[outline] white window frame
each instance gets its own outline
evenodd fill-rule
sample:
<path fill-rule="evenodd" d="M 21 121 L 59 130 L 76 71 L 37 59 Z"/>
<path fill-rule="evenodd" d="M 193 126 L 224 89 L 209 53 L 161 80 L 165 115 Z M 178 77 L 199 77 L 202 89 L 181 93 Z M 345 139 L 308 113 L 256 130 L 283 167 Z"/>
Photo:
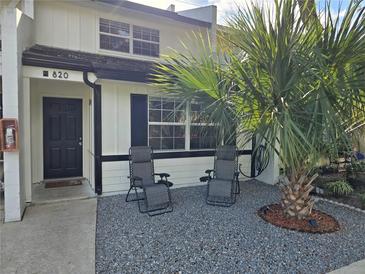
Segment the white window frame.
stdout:
<path fill-rule="evenodd" d="M 166 125 L 185 126 L 185 148 L 183 149 L 159 149 L 155 151 L 161 152 L 165 152 L 188 151 L 198 151 L 211 150 L 215 148 L 197 148 L 192 149 L 190 140 L 191 138 L 191 127 L 194 126 L 213 126 L 216 124 L 212 123 L 192 123 L 191 120 L 191 105 L 186 103 L 185 108 L 185 122 L 150 122 L 150 99 L 152 98 L 169 99 L 176 100 L 173 98 L 166 97 L 155 95 L 148 95 L 148 111 L 147 109 L 148 117 L 148 145 L 150 145 L 149 138 L 150 140 L 150 133 L 149 131 L 150 125 L 157 125 L 161 126 Z"/>
<path fill-rule="evenodd" d="M 191 131 L 191 127 L 194 126 L 198 126 L 205 127 L 209 126 L 213 126 L 217 125 L 213 123 L 199 122 L 201 123 L 192 122 L 191 119 L 191 113 L 192 113 L 191 109 L 191 105 L 189 105 L 189 149 L 193 151 L 202 150 L 210 150 L 215 148 L 196 148 L 192 149 L 190 145 L 191 139 L 190 133 Z M 197 102 L 191 102 L 194 104 L 200 104 Z"/>
<path fill-rule="evenodd" d="M 147 109 L 148 115 L 148 145 L 150 145 L 149 141 L 150 137 L 150 133 L 149 131 L 150 125 L 154 125 L 165 126 L 163 125 L 170 126 L 185 126 L 185 148 L 179 149 L 160 149 L 155 151 L 158 151 L 162 152 L 177 151 L 183 151 L 187 150 L 186 142 L 187 122 L 187 106 L 185 106 L 185 112 L 184 110 L 185 116 L 185 122 L 162 122 L 164 121 L 158 122 L 150 122 L 150 99 L 153 98 L 167 99 L 175 100 L 174 98 L 165 97 L 156 95 L 157 96 L 148 96 L 148 111 Z M 161 111 L 163 110 L 162 108 Z"/>
<path fill-rule="evenodd" d="M 135 54 L 134 51 L 134 43 L 133 45 L 132 43 L 131 53 L 135 55 L 144 56 L 155 58 L 159 58 L 160 56 L 160 30 L 156 29 L 152 29 L 152 28 L 135 25 L 132 25 L 131 32 L 130 32 L 133 42 L 133 44 L 135 40 L 138 41 L 153 44 L 158 45 L 158 56 L 154 56 L 141 54 Z M 145 40 L 141 38 L 134 38 L 134 34 L 133 36 L 134 31 L 134 27 L 138 27 L 143 29 L 143 28 L 147 29 L 154 30 L 158 31 L 159 42 L 157 42 L 150 40 Z"/>
<path fill-rule="evenodd" d="M 98 48 L 103 51 L 105 51 L 122 54 L 130 54 L 132 49 L 131 50 L 132 44 L 132 36 L 131 29 L 132 31 L 131 24 L 124 22 L 119 21 L 111 19 L 103 18 L 104 17 L 99 17 L 98 24 Z M 100 41 L 101 41 L 100 36 L 102 35 L 106 35 L 121 38 L 128 39 L 129 43 L 129 51 L 120 51 L 109 49 L 107 49 L 101 48 Z M 105 32 L 101 31 L 100 28 L 100 22 L 101 20 L 105 20 L 112 21 L 119 23 L 128 25 L 129 31 L 129 35 L 121 35 Z"/>
<path fill-rule="evenodd" d="M 161 54 L 160 50 L 161 48 L 159 46 L 159 56 L 157 57 L 147 55 L 133 54 L 133 26 L 135 25 L 126 21 L 123 22 L 119 20 L 121 19 L 102 17 L 98 16 L 96 22 L 95 21 L 96 25 L 95 28 L 97 33 L 96 34 L 96 47 L 97 51 L 106 55 L 112 56 L 129 57 L 133 56 L 134 59 L 140 60 L 159 61 L 160 59 Z M 117 37 L 130 39 L 129 40 L 129 52 L 116 51 L 114 50 L 108 49 L 104 49 L 100 47 L 100 34 L 115 36 Z M 110 33 L 100 32 L 100 19 L 103 19 L 122 23 L 130 25 L 129 26 L 129 36 L 121 36 L 115 35 Z M 159 31 L 159 36 L 160 40 L 159 45 L 161 42 L 161 30 L 159 29 L 155 29 Z M 143 42 L 149 42 L 146 40 L 140 40 Z M 140 26 L 138 27 L 142 27 L 144 26 Z M 138 40 L 139 42 L 139 39 L 135 39 Z M 149 41 L 152 42 L 154 41 Z"/>

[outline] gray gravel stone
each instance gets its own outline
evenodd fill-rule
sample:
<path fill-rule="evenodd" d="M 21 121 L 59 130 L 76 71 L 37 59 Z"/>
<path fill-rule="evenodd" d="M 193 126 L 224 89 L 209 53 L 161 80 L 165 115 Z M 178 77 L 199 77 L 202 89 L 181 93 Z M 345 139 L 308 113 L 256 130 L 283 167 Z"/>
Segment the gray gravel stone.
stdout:
<path fill-rule="evenodd" d="M 256 211 L 264 205 L 279 201 L 280 196 L 277 187 L 268 185 L 255 181 L 241 182 L 241 193 L 238 197 L 236 204 L 228 208 L 209 206 L 205 204 L 206 187 L 192 187 L 172 190 L 174 209 L 172 213 L 151 217 L 139 213 L 136 202 L 125 203 L 123 195 L 98 198 L 97 230 L 96 235 L 96 273 L 260 273 L 324 273 L 365 258 L 365 214 L 346 208 L 322 201 L 317 202 L 316 208 L 336 217 L 341 226 L 341 231 L 331 234 L 307 234 L 283 229 L 270 225 L 257 216 Z"/>

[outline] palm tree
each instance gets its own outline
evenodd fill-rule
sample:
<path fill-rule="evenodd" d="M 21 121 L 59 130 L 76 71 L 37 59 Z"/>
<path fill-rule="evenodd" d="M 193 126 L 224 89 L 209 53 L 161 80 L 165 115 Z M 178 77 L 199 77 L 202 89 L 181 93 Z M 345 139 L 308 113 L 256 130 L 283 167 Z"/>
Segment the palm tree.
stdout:
<path fill-rule="evenodd" d="M 220 33 L 224 46 L 224 51 L 213 52 L 209 42 L 200 37 L 196 37 L 201 51 L 199 55 L 179 53 L 166 57 L 156 70 L 154 78 L 157 87 L 178 97 L 184 102 L 199 101 L 205 105 L 204 115 L 213 123 L 219 124 L 219 130 L 222 141 L 238 135 L 240 140 L 247 140 L 255 134 L 258 144 L 264 144 L 269 148 L 269 152 L 277 154 L 285 171 L 285 176 L 281 179 L 282 203 L 284 212 L 288 217 L 305 218 L 310 214 L 314 203 L 310 195 L 313 180 L 317 177 L 313 170 L 321 154 L 338 153 L 338 147 L 344 145 L 350 147 L 348 135 L 351 130 L 365 121 L 365 21 L 363 1 L 351 1 L 343 18 L 333 13 L 329 1 L 321 16 L 322 26 L 313 23 L 312 13 L 302 12 L 295 0 L 275 0 L 275 11 L 267 11 L 254 4 L 237 10 L 234 16 L 228 19 L 228 27 Z"/>
<path fill-rule="evenodd" d="M 300 11 L 302 14 L 303 19 L 309 19 L 310 16 L 312 20 L 316 21 L 320 20 L 319 19 L 317 15 L 315 1 L 313 0 L 297 0 L 297 1 Z"/>

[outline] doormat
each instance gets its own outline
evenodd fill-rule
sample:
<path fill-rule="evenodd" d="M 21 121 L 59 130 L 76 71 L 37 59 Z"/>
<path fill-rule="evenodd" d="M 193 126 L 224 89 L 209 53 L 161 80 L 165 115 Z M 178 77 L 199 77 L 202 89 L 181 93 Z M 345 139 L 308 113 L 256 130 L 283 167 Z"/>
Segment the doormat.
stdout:
<path fill-rule="evenodd" d="M 45 188 L 53 188 L 62 187 L 73 186 L 82 185 L 82 181 L 80 180 L 66 180 L 62 181 L 55 181 L 45 182 Z"/>

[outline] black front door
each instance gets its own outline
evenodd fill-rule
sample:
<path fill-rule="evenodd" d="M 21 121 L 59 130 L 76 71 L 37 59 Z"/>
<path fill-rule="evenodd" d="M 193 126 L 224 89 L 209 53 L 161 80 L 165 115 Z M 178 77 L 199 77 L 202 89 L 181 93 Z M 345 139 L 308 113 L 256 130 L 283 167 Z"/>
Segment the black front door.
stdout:
<path fill-rule="evenodd" d="M 75 177 L 82 176 L 82 99 L 70 99 L 45 97 L 43 100 L 43 116 L 44 170 L 44 178 L 47 179 L 56 178 Z"/>

